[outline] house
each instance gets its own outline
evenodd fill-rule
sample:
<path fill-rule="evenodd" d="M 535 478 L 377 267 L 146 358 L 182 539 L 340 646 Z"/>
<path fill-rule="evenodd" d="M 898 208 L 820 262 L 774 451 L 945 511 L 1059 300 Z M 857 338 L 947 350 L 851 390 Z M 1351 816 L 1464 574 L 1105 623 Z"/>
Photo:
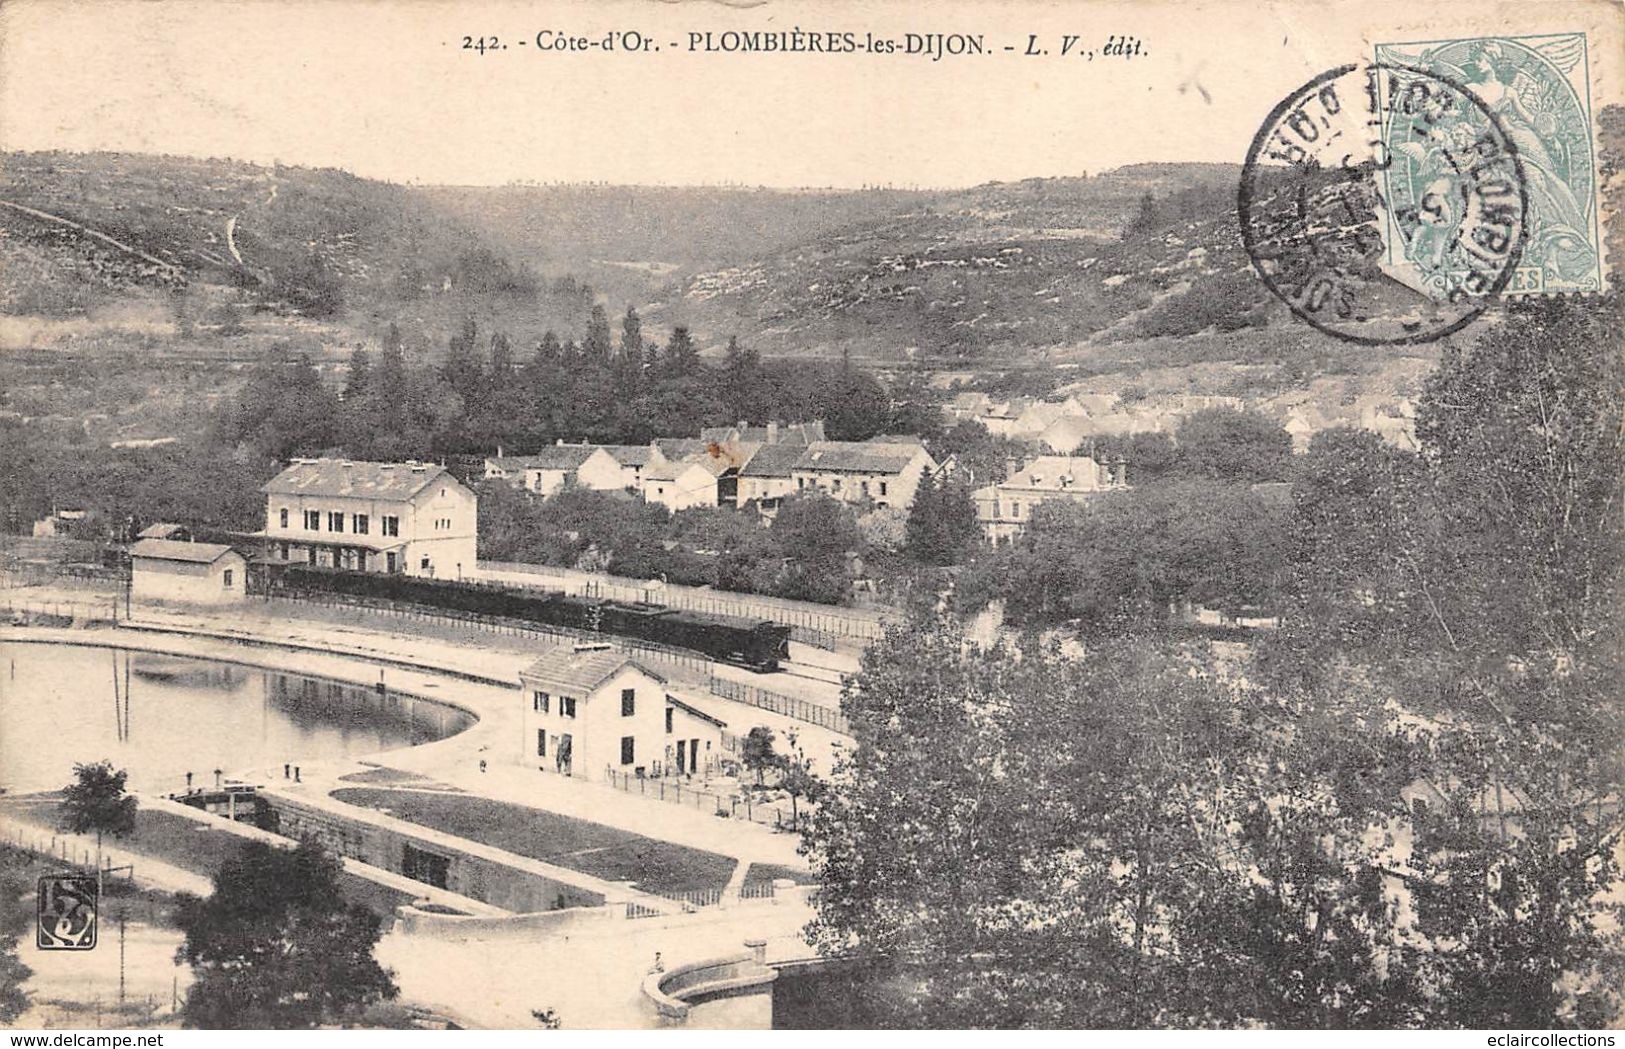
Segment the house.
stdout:
<path fill-rule="evenodd" d="M 1165 413 L 1153 411 L 1129 411 L 1095 415 L 1076 414 L 1059 417 L 1038 435 L 1038 440 L 1048 449 L 1061 455 L 1068 455 L 1084 448 L 1089 440 L 1106 436 L 1121 436 L 1141 432 L 1170 432 L 1174 427 L 1172 417 Z"/>
<path fill-rule="evenodd" d="M 714 770 L 721 756 L 724 723 L 669 692 L 666 678 L 625 653 L 600 643 L 554 647 L 521 672 L 524 762 L 541 770 L 599 782 L 613 772 L 631 776 L 690 775 Z"/>
<path fill-rule="evenodd" d="M 1079 402 L 1071 397 L 1059 402 L 1041 401 L 1030 403 L 1012 424 L 1011 436 L 1022 438 L 1037 437 L 1062 418 L 1087 414 Z"/>
<path fill-rule="evenodd" d="M 985 411 L 976 418 L 992 436 L 1014 437 L 1017 421 L 1031 404 L 1027 398 L 1017 398 L 1008 401 L 991 403 Z"/>
<path fill-rule="evenodd" d="M 776 510 L 783 498 L 796 490 L 793 471 L 806 451 L 805 447 L 792 444 L 762 444 L 739 471 L 735 504 L 741 507 L 753 501 L 763 510 L 769 512 Z"/>
<path fill-rule="evenodd" d="M 324 567 L 458 579 L 476 567 L 477 497 L 442 466 L 418 462 L 384 463 L 328 459 L 297 459 L 261 489 L 267 496 L 265 530 L 257 535 L 266 542 L 266 557 L 272 562 L 303 563 Z"/>
<path fill-rule="evenodd" d="M 197 605 L 219 605 L 239 602 L 245 599 L 247 560 L 229 545 L 145 538 L 131 545 L 131 600 L 152 603 L 179 603 Z"/>
<path fill-rule="evenodd" d="M 713 427 L 701 429 L 701 441 L 726 445 L 730 443 L 766 445 L 786 444 L 805 447 L 816 441 L 825 441 L 824 423 L 820 421 L 784 424 L 773 421 L 761 426 L 754 426 L 742 421 L 733 427 Z"/>
<path fill-rule="evenodd" d="M 663 458 L 644 469 L 642 493 L 645 501 L 661 505 L 673 512 L 693 507 L 718 506 L 721 502 L 719 478 L 731 468 L 726 459 L 703 454 L 674 460 Z"/>
<path fill-rule="evenodd" d="M 815 442 L 806 449 L 791 471 L 797 490 L 819 489 L 847 503 L 871 502 L 880 507 L 910 508 L 921 476 L 927 471 L 935 472 L 939 466 L 917 439 L 877 439 L 861 442 Z"/>
<path fill-rule="evenodd" d="M 742 469 L 763 445 L 752 442 L 740 442 L 731 432 L 726 442 L 684 439 L 658 439 L 653 443 L 666 461 L 646 469 L 643 490 L 645 501 L 659 503 L 674 512 L 694 506 L 736 506 L 738 502 L 738 485 Z"/>
<path fill-rule="evenodd" d="M 1026 527 L 1036 506 L 1044 502 L 1064 499 L 1082 503 L 1105 492 L 1127 488 L 1123 464 L 1118 463 L 1108 467 L 1087 456 L 1039 456 L 1022 465 L 1004 482 L 976 489 L 972 494 L 978 520 L 988 541 L 995 544 L 1007 542 Z"/>
<path fill-rule="evenodd" d="M 626 490 L 642 493 L 644 472 L 653 463 L 664 458 L 654 443 L 644 445 L 605 445 L 600 447 L 619 467 L 618 487 Z"/>
<path fill-rule="evenodd" d="M 181 524 L 169 522 L 155 522 L 142 529 L 137 535 L 137 539 L 163 539 L 187 542 L 193 539 L 190 529 Z"/>
<path fill-rule="evenodd" d="M 944 414 L 950 419 L 957 421 L 977 420 L 988 412 L 992 405 L 992 399 L 985 393 L 973 391 L 960 391 L 950 397 L 943 408 Z"/>
<path fill-rule="evenodd" d="M 56 509 L 48 516 L 33 523 L 31 531 L 34 538 L 49 538 L 69 536 L 76 525 L 88 519 L 88 511 L 81 509 Z"/>
<path fill-rule="evenodd" d="M 487 458 L 485 476 L 489 479 L 504 479 L 545 497 L 552 495 L 568 482 L 596 490 L 617 490 L 625 487 L 622 465 L 601 446 L 559 443 L 542 449 L 532 455 Z"/>

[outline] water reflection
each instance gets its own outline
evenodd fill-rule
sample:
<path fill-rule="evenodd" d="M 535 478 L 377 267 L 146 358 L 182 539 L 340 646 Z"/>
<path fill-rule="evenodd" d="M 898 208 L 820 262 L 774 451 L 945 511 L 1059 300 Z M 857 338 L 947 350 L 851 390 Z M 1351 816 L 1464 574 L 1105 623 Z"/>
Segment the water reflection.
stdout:
<path fill-rule="evenodd" d="M 129 771 L 131 788 L 152 791 L 181 790 L 187 772 L 195 772 L 199 786 L 212 781 L 213 770 L 249 777 L 281 776 L 282 765 L 358 756 L 442 739 L 471 725 L 473 717 L 435 701 L 321 679 L 218 662 L 96 648 L 2 642 L 0 656 L 0 787 L 16 792 L 58 788 L 69 780 L 73 763 L 107 758 Z"/>

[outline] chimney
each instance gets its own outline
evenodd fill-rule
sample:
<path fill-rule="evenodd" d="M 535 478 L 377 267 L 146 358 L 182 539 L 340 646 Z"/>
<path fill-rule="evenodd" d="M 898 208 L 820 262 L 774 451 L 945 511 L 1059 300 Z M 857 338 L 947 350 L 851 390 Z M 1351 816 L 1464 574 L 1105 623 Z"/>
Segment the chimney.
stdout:
<path fill-rule="evenodd" d="M 767 444 L 776 444 L 778 440 L 778 425 L 777 421 L 771 420 L 767 423 Z"/>

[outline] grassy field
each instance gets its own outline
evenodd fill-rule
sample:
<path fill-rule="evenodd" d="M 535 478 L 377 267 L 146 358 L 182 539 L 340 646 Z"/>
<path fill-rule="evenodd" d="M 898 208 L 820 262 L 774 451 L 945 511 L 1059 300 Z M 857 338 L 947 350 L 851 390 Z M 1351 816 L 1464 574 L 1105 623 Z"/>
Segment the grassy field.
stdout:
<path fill-rule="evenodd" d="M 343 788 L 331 793 L 336 800 L 384 811 L 404 820 L 609 881 L 629 881 L 642 891 L 656 893 L 722 888 L 737 864 L 733 859 L 537 809 L 480 798 L 361 788 Z"/>
<path fill-rule="evenodd" d="M 178 815 L 144 808 L 137 810 L 136 829 L 131 836 L 118 842 L 121 847 L 181 869 L 211 878 L 225 861 L 235 854 L 245 841 L 226 830 L 223 823 L 219 829 Z M 347 873 L 340 873 L 340 888 L 347 900 L 363 905 L 386 917 L 392 914 L 398 905 L 411 902 L 413 896 Z M 57 818 L 57 798 L 53 795 L 33 795 L 6 800 L 6 807 L 21 820 L 46 828 L 54 826 Z"/>

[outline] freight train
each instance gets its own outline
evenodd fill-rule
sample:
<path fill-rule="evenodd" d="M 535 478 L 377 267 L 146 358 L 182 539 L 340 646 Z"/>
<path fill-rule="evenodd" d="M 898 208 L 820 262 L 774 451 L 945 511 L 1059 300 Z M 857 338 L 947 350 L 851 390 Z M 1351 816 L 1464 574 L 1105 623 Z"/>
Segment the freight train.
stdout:
<path fill-rule="evenodd" d="M 570 595 L 551 590 L 441 580 L 291 564 L 266 566 L 257 588 L 264 592 L 312 592 L 345 594 L 630 637 L 699 652 L 711 658 L 765 673 L 779 670 L 780 661 L 788 658 L 789 627 L 765 620 L 678 610 L 655 604 L 612 601 Z"/>

